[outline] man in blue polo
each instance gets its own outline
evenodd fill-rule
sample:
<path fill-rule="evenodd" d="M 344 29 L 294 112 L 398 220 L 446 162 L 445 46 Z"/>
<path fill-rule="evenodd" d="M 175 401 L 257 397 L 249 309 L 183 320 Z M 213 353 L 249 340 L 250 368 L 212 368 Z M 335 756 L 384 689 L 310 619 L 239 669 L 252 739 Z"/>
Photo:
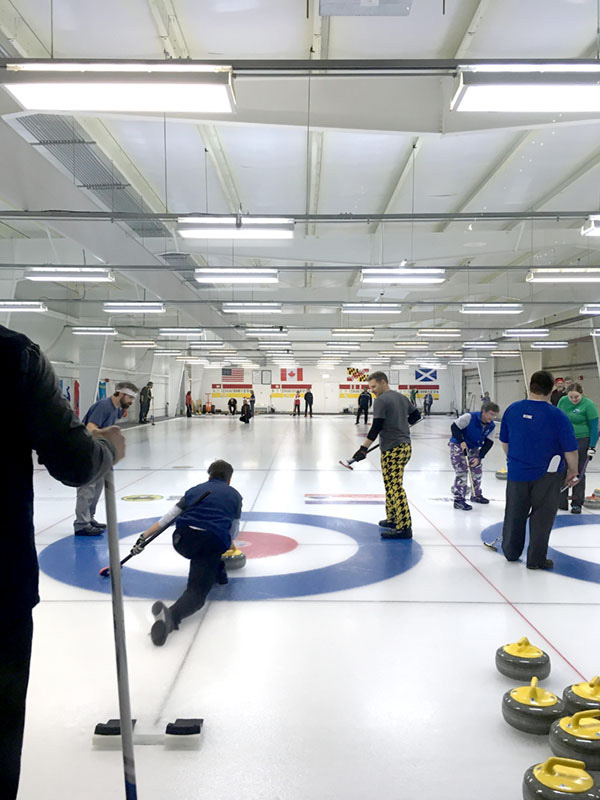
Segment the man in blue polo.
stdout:
<path fill-rule="evenodd" d="M 238 535 L 242 508 L 242 495 L 229 485 L 234 471 L 232 466 L 224 460 L 217 460 L 208 467 L 209 480 L 189 489 L 168 513 L 140 535 L 131 551 L 135 556 L 145 548 L 148 539 L 162 527 L 174 521 L 173 545 L 178 554 L 190 560 L 189 576 L 186 589 L 177 601 L 168 608 L 160 599 L 153 604 L 152 610 L 155 620 L 151 629 L 151 640 L 157 646 L 162 646 L 171 632 L 178 629 L 182 620 L 202 608 L 209 592 L 215 582 L 226 583 L 225 567 L 221 559 L 223 554 L 232 547 L 232 543 Z"/>
<path fill-rule="evenodd" d="M 121 382 L 116 385 L 114 394 L 110 397 L 99 400 L 90 407 L 82 421 L 88 431 L 92 432 L 113 426 L 123 415 L 123 411 L 131 406 L 134 401 L 138 391 L 137 387 L 131 382 Z M 76 515 L 74 526 L 74 532 L 76 536 L 97 536 L 102 534 L 106 526 L 95 520 L 96 507 L 102 492 L 104 481 L 103 475 L 92 482 L 81 486 L 77 490 Z"/>
<path fill-rule="evenodd" d="M 507 456 L 508 474 L 502 544 L 504 555 L 509 562 L 518 560 L 524 549 L 527 520 L 529 520 L 530 543 L 527 553 L 527 569 L 550 569 L 555 565 L 547 556 L 548 541 L 558 509 L 561 488 L 565 479 L 564 470 L 565 459 L 567 464 L 566 485 L 571 487 L 577 482 L 578 468 L 578 446 L 572 425 L 566 414 L 550 403 L 555 380 L 549 372 L 541 370 L 531 376 L 528 398 L 510 405 L 503 416 L 500 433 L 500 441 Z"/>

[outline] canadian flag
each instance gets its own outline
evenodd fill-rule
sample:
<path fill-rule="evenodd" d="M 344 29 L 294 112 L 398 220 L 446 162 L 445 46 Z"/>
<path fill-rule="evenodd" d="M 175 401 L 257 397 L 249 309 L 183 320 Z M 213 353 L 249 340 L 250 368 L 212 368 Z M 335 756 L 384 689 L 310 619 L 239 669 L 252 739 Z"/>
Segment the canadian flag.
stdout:
<path fill-rule="evenodd" d="M 282 368 L 281 371 L 281 378 L 280 378 L 282 382 L 299 380 L 297 381 L 303 381 L 303 368 L 291 369 Z"/>

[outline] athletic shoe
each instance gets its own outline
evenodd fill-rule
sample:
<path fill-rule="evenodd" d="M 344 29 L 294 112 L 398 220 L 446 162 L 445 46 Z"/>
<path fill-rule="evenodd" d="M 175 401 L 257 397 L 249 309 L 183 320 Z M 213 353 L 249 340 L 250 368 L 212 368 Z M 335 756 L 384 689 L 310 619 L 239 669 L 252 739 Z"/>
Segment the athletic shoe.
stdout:
<path fill-rule="evenodd" d="M 455 500 L 454 503 L 454 509 L 468 511 L 472 510 L 472 506 L 468 504 L 465 500 Z"/>
<path fill-rule="evenodd" d="M 554 565 L 554 561 L 547 559 L 541 564 L 537 565 L 533 565 L 527 564 L 527 568 L 532 570 L 543 569 L 553 569 Z"/>
<path fill-rule="evenodd" d="M 470 498 L 472 503 L 487 504 L 489 504 L 490 500 L 481 495 L 475 495 Z"/>
<path fill-rule="evenodd" d="M 574 505 L 573 507 L 572 505 L 571 512 L 573 514 L 581 514 L 582 512 L 582 510 L 580 506 L 578 506 Z"/>
<path fill-rule="evenodd" d="M 152 607 L 152 613 L 158 619 L 153 623 L 150 634 L 152 641 L 155 646 L 161 646 L 165 643 L 169 633 L 173 631 L 174 626 L 170 609 L 161 601 L 156 601 Z"/>
<path fill-rule="evenodd" d="M 93 527 L 98 528 L 102 530 L 105 530 L 107 526 L 106 525 L 105 523 L 101 523 L 92 518 L 89 524 Z"/>
<path fill-rule="evenodd" d="M 400 539 L 411 539 L 413 535 L 411 527 L 404 527 L 406 528 L 394 529 L 389 529 L 381 532 L 380 537 L 385 540 Z"/>
<path fill-rule="evenodd" d="M 95 527 L 89 524 L 83 528 L 75 529 L 74 534 L 76 536 L 98 536 L 103 535 L 104 529 L 102 528 Z"/>
<path fill-rule="evenodd" d="M 384 520 L 379 521 L 379 527 L 389 529 L 395 530 L 396 528 L 396 524 L 387 520 L 388 519 L 384 519 Z"/>

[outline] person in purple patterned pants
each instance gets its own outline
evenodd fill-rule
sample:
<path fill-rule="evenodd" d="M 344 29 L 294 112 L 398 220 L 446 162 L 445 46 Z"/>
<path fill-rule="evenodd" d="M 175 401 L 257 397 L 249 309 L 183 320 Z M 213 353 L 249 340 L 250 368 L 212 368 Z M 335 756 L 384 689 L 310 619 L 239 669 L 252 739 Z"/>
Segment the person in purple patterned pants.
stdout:
<path fill-rule="evenodd" d="M 494 420 L 500 408 L 492 401 L 485 401 L 480 412 L 467 413 L 460 416 L 451 426 L 452 435 L 449 442 L 451 463 L 456 475 L 455 481 L 452 489 L 454 497 L 454 508 L 467 511 L 472 510 L 472 506 L 466 502 L 468 479 L 467 458 L 471 469 L 473 484 L 471 491 L 471 502 L 486 504 L 490 502 L 481 494 L 482 464 L 482 459 L 493 445 L 493 432 L 495 428 Z"/>

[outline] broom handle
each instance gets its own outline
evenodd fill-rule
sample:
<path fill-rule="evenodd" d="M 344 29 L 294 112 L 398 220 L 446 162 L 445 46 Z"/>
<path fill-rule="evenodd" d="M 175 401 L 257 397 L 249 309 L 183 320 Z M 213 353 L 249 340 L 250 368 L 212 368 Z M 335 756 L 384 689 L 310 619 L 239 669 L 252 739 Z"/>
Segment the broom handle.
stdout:
<path fill-rule="evenodd" d="M 110 569 L 112 603 L 118 690 L 120 722 L 126 800 L 137 800 L 137 792 L 133 738 L 133 730 L 129 686 L 125 631 L 122 583 L 119 556 L 119 543 L 115 493 L 114 474 L 112 470 L 105 476 L 105 496 Z"/>

